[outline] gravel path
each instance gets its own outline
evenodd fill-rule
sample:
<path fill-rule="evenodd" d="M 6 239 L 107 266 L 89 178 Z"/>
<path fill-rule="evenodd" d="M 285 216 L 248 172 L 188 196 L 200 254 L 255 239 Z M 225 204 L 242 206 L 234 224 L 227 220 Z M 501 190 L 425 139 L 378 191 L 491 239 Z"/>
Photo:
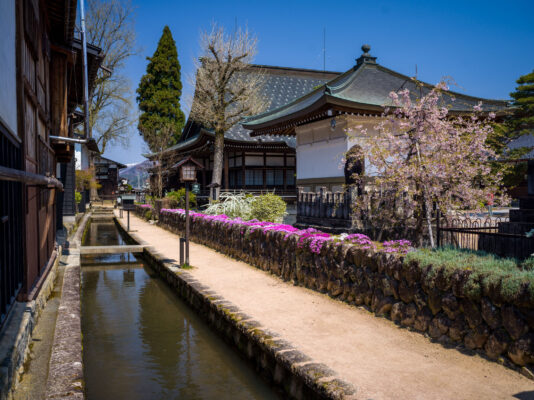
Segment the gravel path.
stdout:
<path fill-rule="evenodd" d="M 261 323 L 262 327 L 274 332 L 317 362 L 324 363 L 357 388 L 358 398 L 367 399 L 534 399 L 534 382 L 513 371 L 493 362 L 488 361 L 477 355 L 471 356 L 432 342 L 423 335 L 400 328 L 387 319 L 376 317 L 362 308 L 354 307 L 308 289 L 294 286 L 252 266 L 230 258 L 206 247 L 192 243 L 190 249 L 190 260 L 194 268 L 187 272 Z M 174 260 L 179 260 L 178 236 L 154 225 L 148 223 L 131 214 L 130 228 L 161 253 Z"/>

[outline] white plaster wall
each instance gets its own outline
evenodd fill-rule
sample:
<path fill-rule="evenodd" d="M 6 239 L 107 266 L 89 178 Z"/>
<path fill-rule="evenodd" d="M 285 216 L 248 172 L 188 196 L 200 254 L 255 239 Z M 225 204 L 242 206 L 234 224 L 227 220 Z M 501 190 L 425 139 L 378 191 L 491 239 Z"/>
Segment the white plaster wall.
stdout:
<path fill-rule="evenodd" d="M 15 42 L 16 27 L 15 4 L 15 0 L 1 0 L 0 3 L 0 117 L 14 135 L 17 135 L 17 113 L 16 90 L 16 65 Z"/>
<path fill-rule="evenodd" d="M 344 175 L 342 159 L 347 150 L 347 144 L 348 142 L 346 138 L 338 138 L 311 144 L 297 145 L 296 151 L 297 167 L 297 179 L 325 178 L 330 177 L 343 177 Z"/>

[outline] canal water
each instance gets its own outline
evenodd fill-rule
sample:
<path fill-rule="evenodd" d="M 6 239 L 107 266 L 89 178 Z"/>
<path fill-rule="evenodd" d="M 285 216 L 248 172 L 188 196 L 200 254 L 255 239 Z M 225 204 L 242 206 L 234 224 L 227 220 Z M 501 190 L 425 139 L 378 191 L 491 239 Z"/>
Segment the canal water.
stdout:
<path fill-rule="evenodd" d="M 82 322 L 84 371 L 87 400 L 128 399 L 278 399 L 274 393 L 238 355 L 214 333 L 177 296 L 141 259 L 137 259 L 131 254 L 93 257 L 84 256 L 82 260 Z M 106 245 L 123 243 L 114 222 L 92 222 L 84 238 L 84 245 Z"/>

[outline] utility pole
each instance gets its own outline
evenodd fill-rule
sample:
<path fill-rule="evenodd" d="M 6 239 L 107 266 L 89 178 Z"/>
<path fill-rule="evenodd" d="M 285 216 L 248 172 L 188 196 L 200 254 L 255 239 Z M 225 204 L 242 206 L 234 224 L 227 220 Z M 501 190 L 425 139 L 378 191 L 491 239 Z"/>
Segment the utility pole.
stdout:
<path fill-rule="evenodd" d="M 326 70 L 326 29 L 327 28 L 323 27 L 323 72 L 327 71 Z"/>
<path fill-rule="evenodd" d="M 87 39 L 85 21 L 85 13 L 84 0 L 80 0 L 80 11 L 81 31 L 82 51 L 83 73 L 83 87 L 84 119 L 84 135 L 86 139 L 91 139 L 92 134 L 89 128 L 89 103 L 88 82 Z M 82 154 L 85 152 L 88 159 L 88 164 L 90 169 L 94 170 L 94 165 L 92 151 L 82 146 Z M 96 197 L 96 190 L 91 184 L 90 191 L 90 201 L 93 201 Z"/>

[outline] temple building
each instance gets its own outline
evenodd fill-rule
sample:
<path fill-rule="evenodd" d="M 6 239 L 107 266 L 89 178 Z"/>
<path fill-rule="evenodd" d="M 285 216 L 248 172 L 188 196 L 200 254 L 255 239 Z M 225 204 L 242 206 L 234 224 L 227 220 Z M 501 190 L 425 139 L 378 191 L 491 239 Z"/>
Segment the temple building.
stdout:
<path fill-rule="evenodd" d="M 433 86 L 422 82 L 415 83 L 413 78 L 386 68 L 376 62 L 376 58 L 369 54 L 370 46 L 364 45 L 362 49 L 363 53 L 351 69 L 295 100 L 261 114 L 245 119 L 241 126 L 249 131 L 251 137 L 290 138 L 296 139 L 296 184 L 306 192 L 318 192 L 320 187 L 333 192 L 341 192 L 346 181 L 344 167 L 344 158 L 347 152 L 363 140 L 362 135 L 347 135 L 347 128 L 354 125 L 362 125 L 368 133 L 372 133 L 386 107 L 392 105 L 389 94 L 408 88 L 412 94 L 414 99 L 429 92 Z M 481 103 L 483 112 L 502 113 L 508 106 L 508 101 L 483 99 L 449 91 L 443 94 L 443 99 L 452 114 L 473 112 L 473 107 Z M 371 173 L 372 166 L 363 164 L 362 168 Z"/>
<path fill-rule="evenodd" d="M 225 133 L 224 152 L 224 166 L 222 184 L 222 190 L 245 190 L 250 193 L 265 190 L 273 190 L 289 199 L 296 197 L 296 182 L 295 137 L 286 135 L 270 136 L 251 136 L 250 131 L 237 124 Z M 340 74 L 335 72 L 257 65 L 252 65 L 247 73 L 252 74 L 262 74 L 264 81 L 261 91 L 268 104 L 268 110 L 276 109 L 326 83 Z M 197 181 L 201 186 L 201 196 L 207 196 L 209 191 L 207 187 L 211 182 L 213 166 L 214 140 L 214 133 L 204 127 L 197 121 L 190 118 L 186 124 L 179 142 L 167 150 L 170 159 L 175 162 L 191 154 L 194 159 L 203 165 L 204 169 L 198 171 Z M 164 186 L 167 190 L 180 186 L 178 171 L 171 171 L 165 178 Z"/>

